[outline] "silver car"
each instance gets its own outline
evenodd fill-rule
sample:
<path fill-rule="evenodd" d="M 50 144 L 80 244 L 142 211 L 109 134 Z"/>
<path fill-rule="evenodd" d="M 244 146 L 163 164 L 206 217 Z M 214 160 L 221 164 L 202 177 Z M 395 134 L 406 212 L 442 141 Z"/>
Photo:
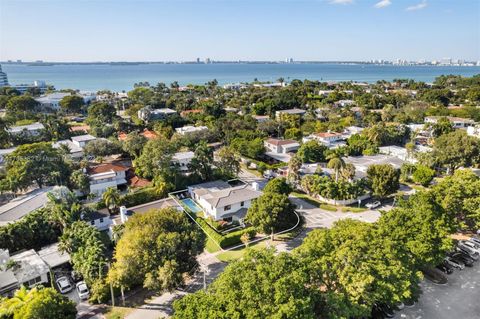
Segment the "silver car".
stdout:
<path fill-rule="evenodd" d="M 478 251 L 465 244 L 461 242 L 457 245 L 457 250 L 462 251 L 469 255 L 472 259 L 477 260 L 479 259 L 480 255 Z"/>
<path fill-rule="evenodd" d="M 76 284 L 76 289 L 80 300 L 84 300 L 89 298 L 89 291 L 87 286 L 85 282 L 83 281 L 81 281 Z"/>
<path fill-rule="evenodd" d="M 61 276 L 63 277 L 59 277 L 56 281 L 56 283 L 60 292 L 60 293 L 64 294 L 69 292 L 74 289 L 70 281 L 67 276 Z"/>
<path fill-rule="evenodd" d="M 449 257 L 445 257 L 444 261 L 453 267 L 462 270 L 465 268 L 465 265 L 462 263 L 457 262 L 453 260 Z"/>

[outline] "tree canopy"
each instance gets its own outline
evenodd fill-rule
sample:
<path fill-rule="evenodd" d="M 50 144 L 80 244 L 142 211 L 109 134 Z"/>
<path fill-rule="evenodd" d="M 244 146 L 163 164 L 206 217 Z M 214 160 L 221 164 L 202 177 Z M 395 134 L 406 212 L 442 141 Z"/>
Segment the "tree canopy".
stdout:
<path fill-rule="evenodd" d="M 197 266 L 196 256 L 203 250 L 204 242 L 204 237 L 196 225 L 192 224 L 184 214 L 172 208 L 152 210 L 144 214 L 136 214 L 127 221 L 122 235 L 116 246 L 114 256 L 114 262 L 109 273 L 109 280 L 115 285 L 129 288 L 141 285 L 149 289 L 157 291 L 172 290 L 183 282 L 183 274 L 193 272 Z"/>

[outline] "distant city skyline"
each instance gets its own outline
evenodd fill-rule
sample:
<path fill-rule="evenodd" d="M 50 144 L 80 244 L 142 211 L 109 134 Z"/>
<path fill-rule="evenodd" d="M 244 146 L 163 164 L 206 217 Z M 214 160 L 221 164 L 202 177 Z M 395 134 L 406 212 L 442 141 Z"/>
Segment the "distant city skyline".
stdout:
<path fill-rule="evenodd" d="M 87 0 L 74 2 L 58 0 L 0 0 L 0 60 L 71 62 L 120 61 L 193 61 L 210 59 L 214 61 L 285 61 L 290 58 L 296 61 L 366 61 L 377 60 L 438 61 L 445 58 L 455 60 L 480 61 L 480 1 L 474 0 L 298 0 L 195 0 L 139 0 Z"/>

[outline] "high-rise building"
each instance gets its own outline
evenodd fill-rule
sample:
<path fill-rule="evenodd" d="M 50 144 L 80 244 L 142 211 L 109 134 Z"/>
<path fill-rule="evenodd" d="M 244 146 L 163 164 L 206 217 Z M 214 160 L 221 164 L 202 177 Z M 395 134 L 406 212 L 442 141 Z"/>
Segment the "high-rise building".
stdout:
<path fill-rule="evenodd" d="M 1 64 L 0 67 L 0 87 L 9 86 L 7 75 L 6 73 L 2 71 Z"/>

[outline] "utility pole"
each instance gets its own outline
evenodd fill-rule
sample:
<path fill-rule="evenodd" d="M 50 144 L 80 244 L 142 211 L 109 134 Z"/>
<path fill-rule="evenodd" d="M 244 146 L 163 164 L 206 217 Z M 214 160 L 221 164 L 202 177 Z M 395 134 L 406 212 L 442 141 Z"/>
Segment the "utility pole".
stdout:
<path fill-rule="evenodd" d="M 113 287 L 111 282 L 110 280 L 110 285 L 111 299 L 112 307 L 114 307 L 115 306 L 114 295 Z M 108 270 L 110 270 L 110 263 L 108 263 L 107 266 L 108 266 Z"/>

